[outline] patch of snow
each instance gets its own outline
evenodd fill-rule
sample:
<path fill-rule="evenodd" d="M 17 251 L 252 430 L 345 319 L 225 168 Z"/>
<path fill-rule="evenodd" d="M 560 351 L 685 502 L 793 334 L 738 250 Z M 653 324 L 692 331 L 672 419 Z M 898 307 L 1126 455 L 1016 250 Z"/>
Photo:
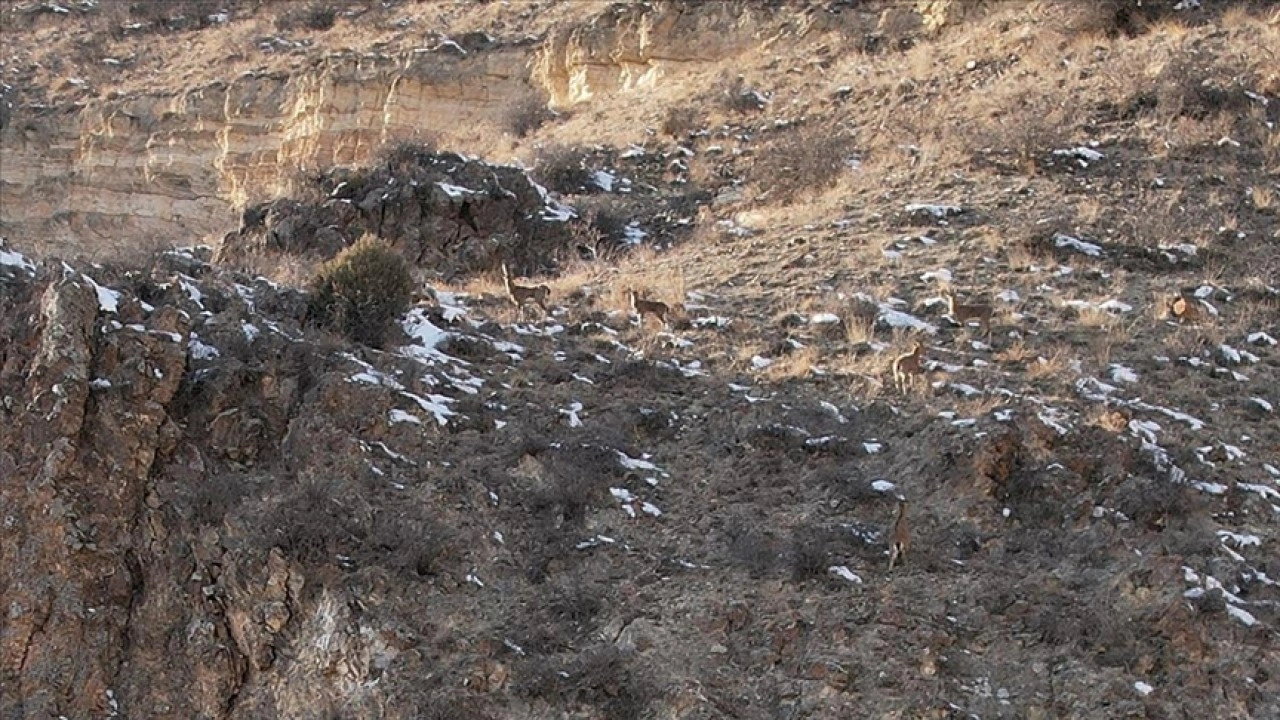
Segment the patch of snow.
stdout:
<path fill-rule="evenodd" d="M 1278 342 L 1275 338 L 1264 332 L 1255 332 L 1247 335 L 1247 342 L 1254 345 L 1262 345 L 1275 346 Z"/>
<path fill-rule="evenodd" d="M 832 414 L 839 423 L 843 424 L 847 423 L 847 418 L 842 414 L 837 406 L 828 401 L 820 401 L 820 406 Z"/>
<path fill-rule="evenodd" d="M 1260 484 L 1253 483 L 1237 482 L 1236 487 L 1241 490 L 1255 493 L 1266 499 L 1280 501 L 1280 492 L 1269 486 Z"/>
<path fill-rule="evenodd" d="M 1102 254 L 1102 250 L 1101 246 L 1063 234 L 1059 233 L 1054 235 L 1053 239 L 1056 247 L 1060 248 L 1064 247 L 1072 249 L 1089 256 L 1098 257 Z"/>
<path fill-rule="evenodd" d="M 448 418 L 457 414 L 447 405 L 454 400 L 445 396 L 430 393 L 426 399 L 414 393 L 402 390 L 401 395 L 417 403 L 421 409 L 432 414 L 436 419 L 438 424 L 442 426 L 447 424 Z"/>
<path fill-rule="evenodd" d="M 877 442 L 864 442 L 863 445 L 865 451 L 869 454 L 878 454 L 883 450 L 884 444 Z"/>
<path fill-rule="evenodd" d="M 241 329 L 247 341 L 253 343 L 260 334 L 260 330 L 254 324 L 242 321 Z"/>
<path fill-rule="evenodd" d="M 940 283 L 950 283 L 952 280 L 952 274 L 950 270 L 944 268 L 933 271 L 926 271 L 920 275 L 921 281 L 928 282 L 934 279 Z"/>
<path fill-rule="evenodd" d="M 433 365 L 444 362 L 463 364 L 460 360 L 453 358 L 438 350 L 437 346 L 449 337 L 450 333 L 439 328 L 430 321 L 422 308 L 413 308 L 400 323 L 407 335 L 413 339 L 416 343 L 398 348 L 399 354 L 419 360 L 428 365 Z"/>
<path fill-rule="evenodd" d="M 1137 692 L 1144 696 L 1150 695 L 1154 690 L 1154 686 L 1142 681 L 1134 681 L 1134 687 Z"/>
<path fill-rule="evenodd" d="M 0 265 L 19 268 L 31 273 L 36 273 L 37 266 L 20 253 L 16 251 L 6 250 L 0 243 Z"/>
<path fill-rule="evenodd" d="M 1240 622 L 1247 627 L 1253 627 L 1257 622 L 1256 618 L 1249 612 L 1232 604 L 1227 604 L 1226 609 L 1227 613 L 1234 619 Z"/>
<path fill-rule="evenodd" d="M 759 355 L 754 355 L 751 360 L 752 367 L 757 370 L 761 370 L 769 367 L 774 363 L 774 359 L 765 358 Z"/>
<path fill-rule="evenodd" d="M 647 501 L 643 501 L 641 504 L 641 511 L 654 517 L 660 517 L 663 513 L 660 508 Z"/>
<path fill-rule="evenodd" d="M 1116 382 L 1129 383 L 1135 383 L 1139 382 L 1139 377 L 1134 370 L 1121 364 L 1114 363 L 1110 365 L 1111 370 L 1110 375 L 1111 379 Z"/>
<path fill-rule="evenodd" d="M 1252 396 L 1248 399 L 1269 414 L 1274 410 L 1273 404 L 1262 398 L 1256 396 Z"/>
<path fill-rule="evenodd" d="M 1123 302 L 1116 299 L 1111 299 L 1095 305 L 1100 310 L 1113 313 L 1129 313 L 1134 309 L 1132 305 Z"/>
<path fill-rule="evenodd" d="M 1089 163 L 1096 162 L 1103 159 L 1105 157 L 1102 153 L 1090 148 L 1082 146 L 1066 149 L 1057 149 L 1052 151 L 1052 155 L 1060 157 L 1068 157 L 1076 159 L 1082 167 L 1088 167 Z"/>
<path fill-rule="evenodd" d="M 919 203 L 912 203 L 904 207 L 905 212 L 912 214 L 923 213 L 931 215 L 936 218 L 941 219 L 962 214 L 964 212 L 962 207 L 950 205 Z"/>
<path fill-rule="evenodd" d="M 597 170 L 591 173 L 591 181 L 599 188 L 605 192 L 612 192 L 616 178 L 613 174 L 603 170 Z"/>
<path fill-rule="evenodd" d="M 422 420 L 413 414 L 397 409 L 391 409 L 389 413 L 389 420 L 390 424 L 407 423 L 418 425 L 422 425 Z"/>
<path fill-rule="evenodd" d="M 114 313 L 118 312 L 118 305 L 120 298 L 120 292 L 99 285 L 94 279 L 87 275 L 81 275 L 96 292 L 98 299 L 100 311 Z"/>
<path fill-rule="evenodd" d="M 92 389 L 101 390 L 112 388 L 112 384 L 110 380 L 106 378 L 95 378 L 88 384 Z"/>
<path fill-rule="evenodd" d="M 882 479 L 878 479 L 871 482 L 871 487 L 874 491 L 886 494 L 893 491 L 896 487 L 895 483 Z"/>
<path fill-rule="evenodd" d="M 825 325 L 836 324 L 840 322 L 840 317 L 833 313 L 816 313 L 809 318 L 809 323 L 816 325 Z"/>
<path fill-rule="evenodd" d="M 856 584 L 862 584 L 863 580 L 846 566 L 842 565 L 828 567 L 828 572 L 837 577 Z"/>
<path fill-rule="evenodd" d="M 567 205 L 554 200 L 548 199 L 541 216 L 543 220 L 551 222 L 567 222 L 577 217 L 577 213 L 575 209 Z"/>
<path fill-rule="evenodd" d="M 1008 303 L 1016 303 L 1020 301 L 1020 296 L 1016 290 L 1009 289 L 1000 292 L 995 297 L 997 300 Z"/>
<path fill-rule="evenodd" d="M 1241 549 L 1251 546 L 1256 547 L 1261 547 L 1261 538 L 1255 535 L 1249 534 L 1241 534 L 1226 530 L 1218 530 L 1216 534 L 1224 544 L 1229 542 Z"/>
<path fill-rule="evenodd" d="M 195 332 L 191 332 L 189 337 L 188 346 L 188 350 L 191 356 L 195 360 L 208 360 L 216 358 L 220 356 L 220 351 L 215 347 L 201 342 Z"/>
<path fill-rule="evenodd" d="M 623 238 L 626 244 L 633 246 L 640 244 L 649 234 L 635 223 L 631 223 L 624 227 L 623 232 Z"/>
<path fill-rule="evenodd" d="M 583 410 L 583 404 L 580 402 L 573 402 L 568 409 L 558 409 L 559 414 L 564 415 L 568 418 L 569 427 L 581 427 L 583 424 L 578 413 Z"/>

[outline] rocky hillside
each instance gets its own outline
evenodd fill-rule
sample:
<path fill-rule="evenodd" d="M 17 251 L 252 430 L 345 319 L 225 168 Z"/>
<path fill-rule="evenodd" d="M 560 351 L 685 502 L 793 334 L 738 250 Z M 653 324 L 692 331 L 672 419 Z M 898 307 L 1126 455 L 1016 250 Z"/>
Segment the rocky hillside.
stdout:
<path fill-rule="evenodd" d="M 1267 718 L 1280 716 L 1280 421 L 1280 71 L 1280 16 L 1269 5 L 1231 2 L 967 3 L 812 2 L 726 3 L 55 2 L 5 0 L 0 132 L 0 718 Z M 383 344 L 359 344 L 316 323 L 312 276 L 362 236 L 378 237 L 408 262 L 421 289 Z M 524 286 L 548 285 L 548 309 L 511 306 L 498 274 L 505 264 Z M 899 497 L 910 529 L 905 563 L 888 568 Z M 668 322 L 632 314 L 626 290 L 671 305 Z M 918 341 L 918 370 L 897 388 L 890 365 Z"/>

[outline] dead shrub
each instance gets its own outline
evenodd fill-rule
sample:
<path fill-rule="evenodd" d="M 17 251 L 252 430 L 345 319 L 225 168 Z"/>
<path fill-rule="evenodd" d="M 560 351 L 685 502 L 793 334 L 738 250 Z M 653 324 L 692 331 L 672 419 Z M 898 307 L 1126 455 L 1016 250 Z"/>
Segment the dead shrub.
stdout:
<path fill-rule="evenodd" d="M 759 578 L 772 571 L 779 559 L 779 553 L 773 538 L 752 529 L 743 521 L 735 521 L 726 531 L 728 538 L 728 553 L 731 559 L 744 567 L 753 578 Z"/>
<path fill-rule="evenodd" d="M 425 520 L 402 515 L 392 515 L 385 512 L 373 519 L 372 528 L 360 546 L 356 559 L 359 564 L 365 566 L 379 566 L 410 577 L 426 577 L 436 575 L 442 570 L 449 555 L 450 539 L 444 530 Z"/>
<path fill-rule="evenodd" d="M 337 15 L 336 9 L 326 3 L 317 3 L 309 6 L 292 8 L 278 16 L 275 21 L 275 28 L 280 32 L 286 32 L 301 28 L 314 31 L 325 31 L 330 29 L 334 26 Z"/>
<path fill-rule="evenodd" d="M 686 137 L 702 129 L 706 123 L 703 113 L 697 108 L 693 106 L 677 106 L 669 108 L 665 115 L 660 128 L 663 133 L 673 138 L 679 139 Z"/>
<path fill-rule="evenodd" d="M 799 583 L 824 577 L 830 564 L 829 533 L 820 528 L 808 526 L 801 526 L 793 529 L 789 556 L 792 581 Z"/>
<path fill-rule="evenodd" d="M 547 104 L 547 98 L 535 93 L 530 93 L 512 105 L 506 116 L 505 123 L 508 129 L 518 138 L 524 138 L 557 117 L 557 113 L 549 108 Z"/>
<path fill-rule="evenodd" d="M 768 99 L 764 94 L 746 85 L 744 76 L 739 76 L 731 78 L 726 74 L 718 80 L 713 91 L 721 108 L 728 112 L 742 114 L 759 111 L 767 105 Z"/>
<path fill-rule="evenodd" d="M 407 260 L 388 245 L 372 236 L 367 235 L 322 266 L 312 281 L 312 296 L 309 303 L 308 318 L 314 324 L 341 334 L 355 342 L 379 347 L 391 338 L 398 319 L 406 313 L 410 305 L 414 284 Z"/>
<path fill-rule="evenodd" d="M 590 153 L 581 147 L 558 145 L 551 145 L 539 151 L 535 159 L 535 166 L 533 173 L 536 179 L 550 189 L 563 194 L 580 194 L 588 191 L 593 184 L 591 171 L 586 167 L 586 159 Z"/>
<path fill-rule="evenodd" d="M 1115 497 L 1116 509 L 1146 529 L 1156 531 L 1163 530 L 1171 520 L 1175 520 L 1184 516 L 1192 509 L 1192 495 L 1188 487 L 1148 477 L 1130 476 L 1116 490 Z"/>
<path fill-rule="evenodd" d="M 849 139 L 843 136 L 816 132 L 791 132 L 780 135 L 754 158 L 749 176 L 763 188 L 768 188 L 767 193 L 772 199 L 788 202 L 804 195 L 819 193 L 834 186 L 846 168 L 851 149 Z"/>
<path fill-rule="evenodd" d="M 532 658 L 518 666 L 514 688 L 517 694 L 541 699 L 556 707 L 566 707 L 581 704 L 593 706 L 601 712 L 601 716 L 615 720 L 637 720 L 644 715 L 651 699 L 658 696 L 654 681 L 638 670 L 630 655 L 610 645 L 585 652 L 567 663 L 549 663 L 544 659 Z"/>

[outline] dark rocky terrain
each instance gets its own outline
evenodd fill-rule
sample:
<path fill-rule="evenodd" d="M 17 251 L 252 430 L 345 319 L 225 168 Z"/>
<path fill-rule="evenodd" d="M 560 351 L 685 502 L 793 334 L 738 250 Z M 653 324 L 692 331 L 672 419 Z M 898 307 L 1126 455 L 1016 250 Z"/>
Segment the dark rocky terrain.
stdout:
<path fill-rule="evenodd" d="M 0 718 L 1280 718 L 1280 532 L 1280 230 L 1280 78 L 1260 48 L 1280 36 L 1280 19 L 1269 6 L 1205 2 L 1206 8 L 1098 14 L 1086 8 L 825 3 L 465 6 L 334 3 L 337 28 L 389 58 L 427 22 L 452 23 L 432 44 L 465 89 L 476 54 L 529 53 L 528 83 L 549 94 L 491 142 L 524 153 L 528 171 L 495 151 L 473 158 L 444 125 L 428 144 L 404 137 L 357 161 L 312 165 L 277 192 L 240 197 L 242 179 L 268 177 L 256 160 L 220 179 L 227 194 L 191 203 L 193 237 L 143 235 L 180 226 L 162 212 L 123 226 L 143 234 L 104 236 L 107 181 L 68 174 L 73 209 L 55 218 L 12 203 L 36 187 L 40 107 L 17 105 L 1 124 L 6 181 L 0 270 Z M 378 236 L 410 263 L 421 292 L 383 344 L 367 346 L 315 325 L 310 281 L 317 268 L 364 235 Z M 273 73 L 333 47 L 322 17 L 294 17 L 300 4 L 228 4 L 231 19 L 149 30 L 238 64 L 233 29 L 269 25 L 297 46 L 263 60 Z M 590 98 L 574 96 L 548 58 L 607 56 L 622 67 L 638 27 L 670 44 L 703 38 L 697 58 L 648 49 L 666 84 L 618 83 Z M 115 5 L 0 4 L 34 38 L 93 37 Z M 8 92 L 77 111 L 38 46 L 5 34 L 34 66 L 6 62 Z M 195 83 L 156 68 L 139 27 L 109 40 L 138 54 L 115 83 Z M 511 307 L 496 276 L 499 265 L 551 286 L 551 312 Z M 947 287 L 994 308 L 990 334 L 948 321 L 942 294 Z M 923 342 L 926 376 L 908 393 L 894 390 L 888 364 L 915 339 Z M 888 537 L 899 495 L 907 499 L 912 541 L 904 565 L 888 570 Z M 678 305 L 668 326 L 628 313 L 626 288 Z M 183 185 L 156 175 L 144 207 Z M 1181 294 L 1194 310 L 1177 318 L 1169 303 Z"/>

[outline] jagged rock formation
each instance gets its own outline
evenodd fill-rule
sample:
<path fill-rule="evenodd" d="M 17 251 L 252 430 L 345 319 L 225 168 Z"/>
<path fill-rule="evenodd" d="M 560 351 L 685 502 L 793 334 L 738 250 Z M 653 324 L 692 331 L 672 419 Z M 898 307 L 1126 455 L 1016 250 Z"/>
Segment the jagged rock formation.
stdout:
<path fill-rule="evenodd" d="M 447 278 L 495 269 L 504 261 L 521 272 L 532 273 L 573 251 L 575 211 L 554 200 L 520 168 L 492 165 L 450 153 L 436 153 L 405 145 L 388 154 L 384 162 L 364 171 L 333 170 L 316 179 L 313 193 L 323 199 L 310 203 L 284 199 L 246 209 L 241 229 L 226 236 L 218 252 L 219 261 L 236 261 L 256 256 L 287 254 L 327 259 L 368 232 L 390 242 L 415 263 Z"/>

